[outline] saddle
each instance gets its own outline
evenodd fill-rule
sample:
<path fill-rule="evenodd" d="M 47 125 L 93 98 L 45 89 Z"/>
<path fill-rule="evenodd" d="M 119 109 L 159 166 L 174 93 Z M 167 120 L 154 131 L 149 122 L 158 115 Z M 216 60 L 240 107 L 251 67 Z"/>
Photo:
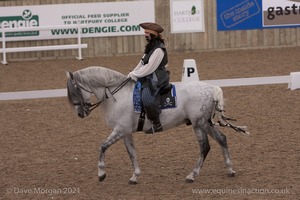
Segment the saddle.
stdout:
<path fill-rule="evenodd" d="M 160 89 L 159 93 L 156 98 L 156 102 L 158 106 L 161 110 L 165 109 L 176 108 L 176 89 L 175 85 L 170 84 Z M 137 131 L 142 131 L 144 125 L 145 117 L 145 113 L 142 102 L 141 97 L 142 91 L 141 82 L 137 81 L 135 87 L 134 86 L 133 96 L 133 100 L 134 112 L 139 113 L 141 113 L 140 114 Z"/>

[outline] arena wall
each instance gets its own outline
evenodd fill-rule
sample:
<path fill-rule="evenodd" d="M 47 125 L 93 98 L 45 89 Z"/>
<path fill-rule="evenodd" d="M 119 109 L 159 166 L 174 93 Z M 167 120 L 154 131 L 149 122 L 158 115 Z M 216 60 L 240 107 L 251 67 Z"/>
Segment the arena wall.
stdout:
<path fill-rule="evenodd" d="M 216 0 L 204 0 L 205 22 L 205 32 L 189 33 L 181 33 L 171 34 L 170 19 L 170 0 L 155 0 L 155 14 L 156 22 L 164 27 L 165 31 L 163 35 L 167 42 L 167 47 L 169 52 L 187 52 L 213 50 L 246 49 L 268 48 L 273 47 L 300 46 L 300 29 L 296 27 L 290 28 L 282 28 L 262 29 L 250 30 L 228 31 L 217 31 L 216 6 Z M 88 48 L 83 50 L 83 57 L 111 56 L 114 55 L 130 55 L 142 53 L 145 45 L 144 36 L 117 36 L 113 37 L 105 37 L 85 38 L 81 41 L 88 44 Z M 47 59 L 71 57 L 77 56 L 77 50 L 60 50 L 58 51 L 24 52 L 7 54 L 7 60 L 42 59 Z M 37 0 L 26 0 L 20 1 L 10 0 L 0 1 L 0 7 L 9 6 L 41 5 L 52 4 L 79 3 L 102 2 L 107 2 L 124 1 L 126 0 Z M 76 38 L 74 39 L 58 39 L 35 41 L 30 41 L 8 42 L 6 47 L 40 46 L 43 45 L 58 45 L 63 44 L 76 43 Z"/>

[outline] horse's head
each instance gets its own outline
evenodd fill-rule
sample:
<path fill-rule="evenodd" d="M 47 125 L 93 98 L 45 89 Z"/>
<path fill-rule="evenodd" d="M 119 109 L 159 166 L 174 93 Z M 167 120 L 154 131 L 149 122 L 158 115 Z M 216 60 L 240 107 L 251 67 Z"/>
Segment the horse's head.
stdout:
<path fill-rule="evenodd" d="M 106 68 L 95 66 L 85 68 L 77 71 L 73 73 L 69 72 L 65 72 L 68 78 L 67 83 L 68 98 L 69 102 L 72 107 L 74 106 L 77 113 L 79 117 L 83 118 L 89 115 L 91 111 L 100 105 L 104 100 L 108 98 L 108 96 L 106 92 L 107 88 L 112 95 L 122 88 L 128 81 L 130 79 L 126 79 L 126 76 L 118 72 Z M 92 94 L 94 94 L 98 101 L 97 103 L 91 104 L 92 100 Z M 109 89 L 111 87 L 115 89 L 111 93 Z"/>
<path fill-rule="evenodd" d="M 90 108 L 92 107 L 91 103 L 91 99 L 92 93 L 89 89 L 90 88 L 84 88 L 86 87 L 77 81 L 79 80 L 75 78 L 73 73 L 69 72 L 65 72 L 68 78 L 67 83 L 67 93 L 69 102 L 72 107 L 74 107 L 79 117 L 83 118 L 89 115 L 91 111 Z"/>

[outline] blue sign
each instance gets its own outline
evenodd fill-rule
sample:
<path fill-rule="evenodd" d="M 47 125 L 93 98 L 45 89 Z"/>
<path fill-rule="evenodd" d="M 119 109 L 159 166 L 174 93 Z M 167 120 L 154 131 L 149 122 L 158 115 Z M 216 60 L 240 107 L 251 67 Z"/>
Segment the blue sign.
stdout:
<path fill-rule="evenodd" d="M 217 8 L 218 30 L 239 30 L 254 29 L 258 29 L 262 27 L 261 6 L 261 0 L 217 0 Z"/>

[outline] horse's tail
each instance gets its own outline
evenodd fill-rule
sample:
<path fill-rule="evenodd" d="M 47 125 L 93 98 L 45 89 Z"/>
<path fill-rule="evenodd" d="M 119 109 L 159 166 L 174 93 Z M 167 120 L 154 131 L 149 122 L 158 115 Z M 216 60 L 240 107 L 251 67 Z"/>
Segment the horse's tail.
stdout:
<path fill-rule="evenodd" d="M 217 86 L 214 87 L 213 98 L 216 103 L 216 107 L 215 107 L 217 111 L 224 111 L 224 101 L 223 92 L 221 88 Z"/>
<path fill-rule="evenodd" d="M 234 125 L 228 121 L 238 121 L 235 119 L 229 118 L 224 115 L 225 110 L 224 109 L 224 101 L 223 92 L 221 88 L 217 86 L 214 87 L 213 98 L 215 102 L 215 107 L 211 117 L 211 119 L 210 121 L 212 125 L 217 125 L 225 127 L 229 127 L 240 133 L 241 133 L 245 135 L 249 135 L 251 134 L 247 131 L 247 127 L 245 126 L 238 126 Z M 217 123 L 214 123 L 213 120 L 215 117 L 216 115 L 217 117 Z"/>

